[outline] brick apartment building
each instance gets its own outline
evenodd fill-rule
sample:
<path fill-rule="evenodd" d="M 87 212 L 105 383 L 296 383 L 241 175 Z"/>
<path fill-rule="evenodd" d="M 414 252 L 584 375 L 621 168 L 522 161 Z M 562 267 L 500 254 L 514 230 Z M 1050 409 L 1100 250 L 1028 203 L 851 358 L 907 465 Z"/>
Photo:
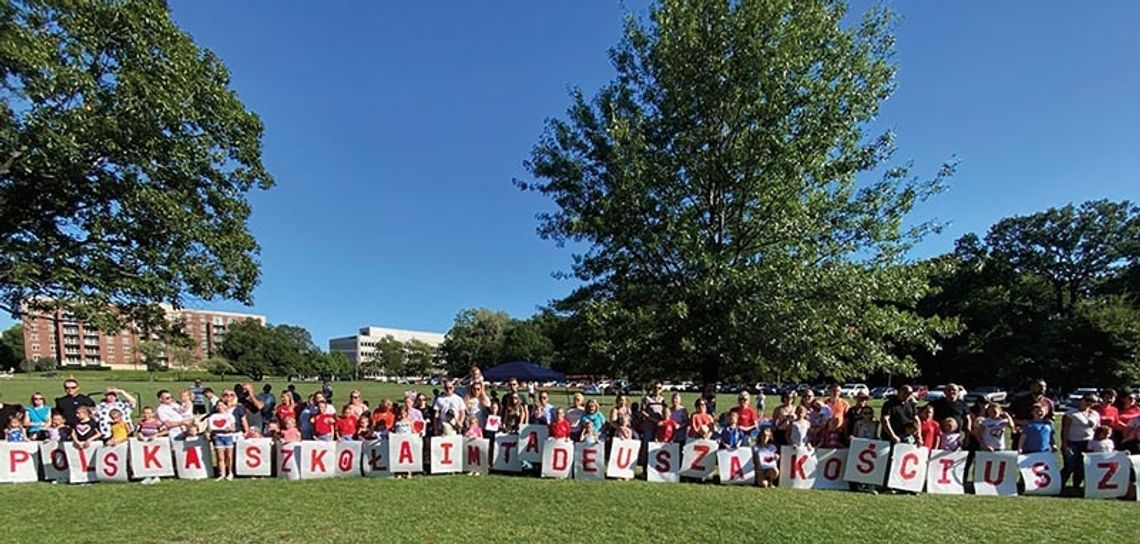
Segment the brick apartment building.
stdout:
<path fill-rule="evenodd" d="M 102 366 L 117 369 L 128 369 L 139 368 L 143 362 L 138 350 L 141 335 L 133 326 L 120 331 L 104 332 L 87 326 L 68 312 L 58 310 L 52 313 L 27 313 L 23 316 L 25 356 L 29 359 L 47 357 L 56 359 L 61 365 L 74 366 Z M 175 309 L 164 305 L 169 320 L 181 320 L 185 331 L 195 341 L 194 360 L 198 362 L 212 356 L 225 332 L 231 324 L 251 318 L 265 324 L 267 319 L 262 315 L 191 309 Z"/>

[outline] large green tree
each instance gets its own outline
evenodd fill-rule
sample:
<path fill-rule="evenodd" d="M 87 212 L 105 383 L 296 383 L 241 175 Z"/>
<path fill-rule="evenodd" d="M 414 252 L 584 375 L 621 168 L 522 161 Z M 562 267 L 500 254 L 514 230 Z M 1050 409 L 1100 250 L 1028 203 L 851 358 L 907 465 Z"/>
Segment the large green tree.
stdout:
<path fill-rule="evenodd" d="M 222 297 L 249 303 L 259 276 L 258 247 L 246 224 L 251 211 L 246 194 L 254 188 L 269 189 L 273 180 L 261 162 L 262 122 L 235 96 L 227 70 L 213 53 L 196 45 L 172 20 L 166 2 L 159 0 L 0 0 L 0 307 L 15 315 L 30 301 L 43 306 L 49 298 L 105 330 L 116 330 L 129 318 L 161 326 L 163 321 L 140 309 L 159 301 L 179 305 L 186 295 L 207 299 Z"/>
<path fill-rule="evenodd" d="M 551 198 L 556 208 L 540 215 L 540 236 L 579 247 L 572 273 L 585 285 L 558 306 L 581 317 L 583 329 L 597 334 L 587 342 L 599 362 L 617 370 L 698 374 L 705 382 L 736 374 L 765 374 L 773 377 L 850 376 L 881 370 L 913 372 L 913 362 L 891 348 L 900 343 L 936 348 L 932 333 L 946 326 L 937 318 L 920 318 L 912 309 L 928 287 L 904 262 L 905 252 L 933 225 L 906 220 L 914 204 L 937 190 L 953 165 L 946 165 L 930 180 L 917 179 L 908 168 L 890 164 L 895 142 L 891 131 L 872 133 L 869 126 L 894 88 L 892 13 L 875 7 L 849 27 L 846 3 L 832 0 L 662 0 L 644 20 L 628 17 L 622 42 L 610 52 L 618 76 L 591 99 L 575 90 L 565 118 L 550 120 L 527 165 L 535 180 L 516 183 Z"/>
<path fill-rule="evenodd" d="M 501 362 L 500 357 L 503 341 L 512 319 L 508 314 L 483 308 L 463 309 L 457 315 L 453 325 L 447 334 L 441 349 L 449 373 L 453 375 L 464 375 L 471 366 L 492 366 Z"/>
<path fill-rule="evenodd" d="M 5 330 L 0 335 L 0 369 L 11 369 L 18 368 L 25 359 L 24 332 L 23 324 L 18 323 Z"/>
<path fill-rule="evenodd" d="M 923 376 L 933 381 L 961 381 L 971 386 L 991 382 L 1012 387 L 1022 386 L 1028 377 L 1044 377 L 1061 388 L 1084 386 L 1135 386 L 1140 380 L 1140 295 L 1129 279 L 1140 259 L 1140 209 L 1128 202 L 1094 201 L 1001 219 L 982 238 L 972 233 L 959 239 L 955 253 L 939 257 L 933 284 L 938 288 L 919 304 L 923 315 L 941 315 L 959 320 L 964 332 L 944 342 L 945 350 L 933 355 L 918 355 Z"/>
<path fill-rule="evenodd" d="M 219 355 L 228 360 L 236 372 L 247 375 L 256 380 L 260 380 L 266 375 L 288 376 L 345 375 L 352 370 L 345 371 L 339 360 L 326 357 L 313 342 L 310 333 L 302 327 L 284 324 L 274 325 L 263 325 L 258 321 L 250 319 L 236 322 L 228 328 L 219 348 Z"/>

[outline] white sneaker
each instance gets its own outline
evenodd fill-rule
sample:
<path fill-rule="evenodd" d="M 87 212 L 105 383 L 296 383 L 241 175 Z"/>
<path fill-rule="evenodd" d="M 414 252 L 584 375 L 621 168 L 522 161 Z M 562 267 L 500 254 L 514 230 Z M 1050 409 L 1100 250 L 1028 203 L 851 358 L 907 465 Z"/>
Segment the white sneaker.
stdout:
<path fill-rule="evenodd" d="M 216 479 L 215 477 L 215 481 L 223 481 L 225 478 L 224 474 L 223 476 L 218 476 Z"/>
<path fill-rule="evenodd" d="M 233 479 L 233 475 L 231 474 L 229 474 L 225 476 L 225 480 L 230 481 L 234 480 Z"/>

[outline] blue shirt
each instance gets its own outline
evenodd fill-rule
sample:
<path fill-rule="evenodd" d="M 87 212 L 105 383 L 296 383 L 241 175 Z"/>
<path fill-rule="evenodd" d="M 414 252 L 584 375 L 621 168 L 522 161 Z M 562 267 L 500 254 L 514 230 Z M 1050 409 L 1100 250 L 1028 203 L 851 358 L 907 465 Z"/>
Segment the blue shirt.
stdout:
<path fill-rule="evenodd" d="M 1023 426 L 1021 430 L 1021 434 L 1024 438 L 1024 444 L 1023 453 L 1030 453 L 1047 452 L 1051 450 L 1052 443 L 1053 427 L 1051 423 L 1043 421 L 1031 421 Z"/>
<path fill-rule="evenodd" d="M 600 412 L 591 413 L 583 413 L 579 421 L 579 426 L 584 429 L 584 421 L 591 421 L 593 425 L 593 429 L 595 433 L 601 434 L 605 420 Z"/>
<path fill-rule="evenodd" d="M 744 431 L 738 427 L 729 427 L 724 429 L 721 433 L 720 441 L 722 446 L 730 449 L 739 447 L 743 445 L 745 437 Z"/>
<path fill-rule="evenodd" d="M 30 424 L 27 431 L 30 433 L 35 433 L 40 431 L 49 421 L 51 413 L 51 406 L 44 405 L 39 407 L 33 406 L 25 408 Z"/>

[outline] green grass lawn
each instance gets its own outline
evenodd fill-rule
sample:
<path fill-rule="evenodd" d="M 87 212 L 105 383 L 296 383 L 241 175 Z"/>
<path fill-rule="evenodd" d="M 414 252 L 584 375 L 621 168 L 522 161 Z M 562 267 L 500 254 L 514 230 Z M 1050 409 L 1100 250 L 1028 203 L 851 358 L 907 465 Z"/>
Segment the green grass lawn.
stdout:
<path fill-rule="evenodd" d="M 503 476 L 425 476 L 404 480 L 349 479 L 287 482 L 275 480 L 221 482 L 207 481 L 164 481 L 158 485 L 98 484 L 82 487 L 41 483 L 0 486 L 0 503 L 9 504 L 5 542 L 468 542 L 812 542 L 1037 542 L 1131 542 L 1140 529 L 1140 517 L 1135 503 L 1078 499 L 881 495 L 839 492 L 746 488 L 700 484 L 651 484 L 637 481 L 579 482 Z"/>

